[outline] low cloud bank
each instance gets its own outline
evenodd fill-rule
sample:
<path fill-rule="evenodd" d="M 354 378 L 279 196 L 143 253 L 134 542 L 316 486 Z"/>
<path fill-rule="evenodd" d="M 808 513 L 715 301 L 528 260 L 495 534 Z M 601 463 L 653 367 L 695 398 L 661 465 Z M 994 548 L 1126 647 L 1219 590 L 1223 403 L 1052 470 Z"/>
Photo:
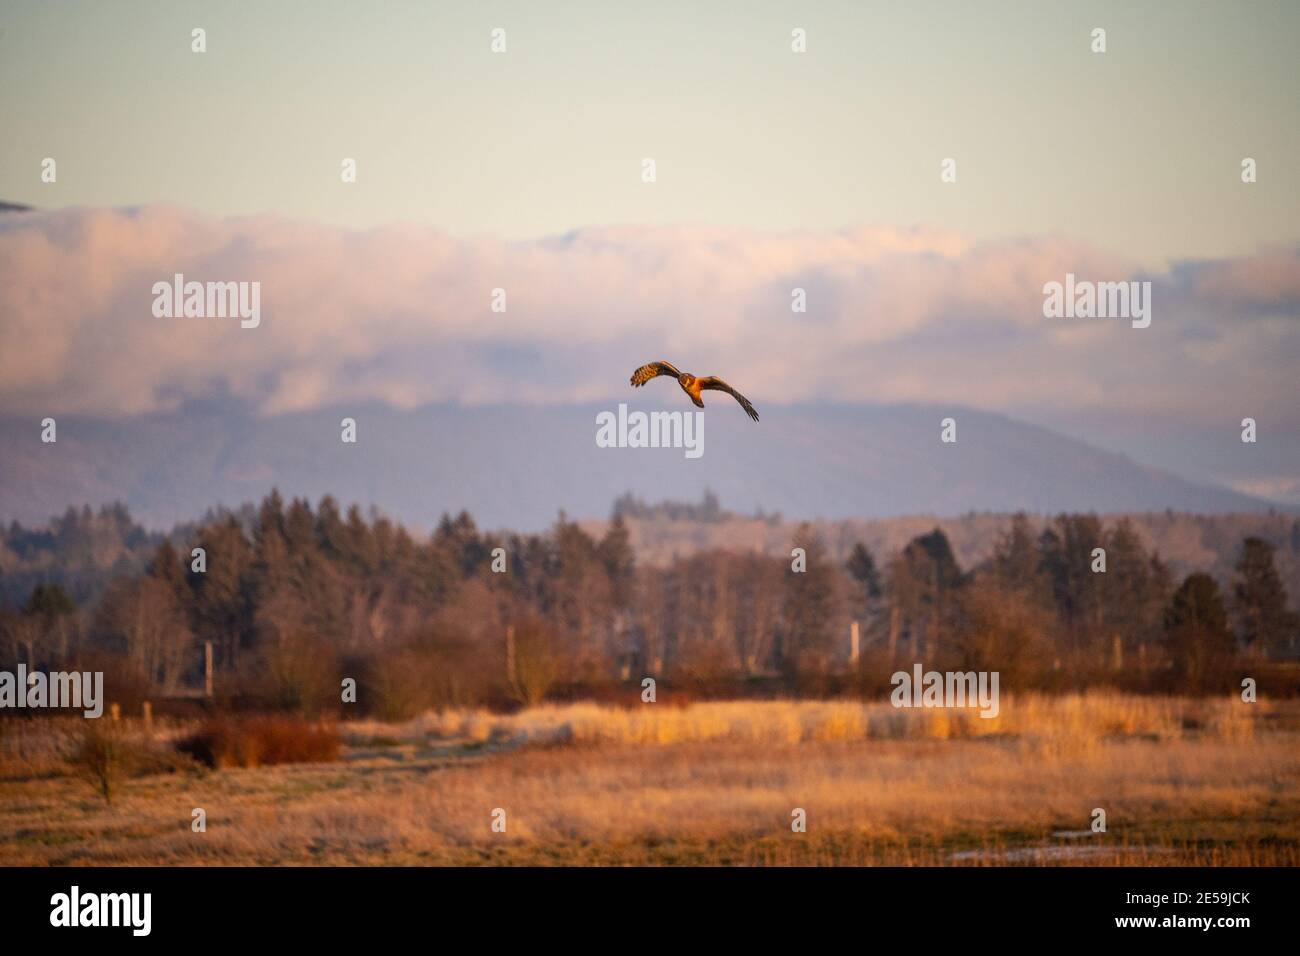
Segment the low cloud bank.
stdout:
<path fill-rule="evenodd" d="M 1297 425 L 1294 378 L 1300 363 L 1300 249 L 1270 249 L 1242 259 L 1178 263 L 1165 274 L 1142 274 L 1122 258 L 1056 237 L 980 243 L 939 231 L 882 229 L 810 234 L 772 234 L 738 229 L 655 227 L 594 228 L 529 243 L 452 238 L 431 228 L 406 225 L 359 231 L 269 217 L 222 219 L 171 206 L 5 214 L 0 220 L 0 402 L 10 414 L 84 413 L 116 418 L 174 407 L 188 400 L 229 394 L 271 414 L 357 401 L 382 401 L 404 409 L 432 402 L 529 403 L 604 400 L 622 396 L 633 367 L 661 357 L 699 374 L 721 373 L 759 404 L 810 400 L 951 402 L 1017 413 L 1038 409 L 1104 408 L 1173 413 L 1190 421 L 1257 417 Z M 1043 285 L 1071 274 L 1095 281 L 1143 280 L 1152 282 L 1152 326 L 1135 330 L 1125 320 L 1044 318 Z M 189 282 L 260 282 L 261 321 L 244 329 L 237 318 L 155 318 L 152 287 L 180 273 Z M 795 289 L 804 289 L 807 312 L 791 311 Z M 492 311 L 495 289 L 504 289 L 505 312 Z"/>

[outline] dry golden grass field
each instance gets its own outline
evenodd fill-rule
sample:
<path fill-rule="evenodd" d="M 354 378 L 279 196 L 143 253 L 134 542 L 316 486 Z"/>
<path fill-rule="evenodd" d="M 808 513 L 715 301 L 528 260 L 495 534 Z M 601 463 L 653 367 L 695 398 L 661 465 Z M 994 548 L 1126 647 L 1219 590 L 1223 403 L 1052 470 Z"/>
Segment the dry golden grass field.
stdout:
<path fill-rule="evenodd" d="M 576 864 L 1062 865 L 1295 865 L 1300 862 L 1300 708 L 1293 704 L 1096 695 L 1003 698 L 1000 717 L 985 721 L 972 712 L 897 710 L 884 702 L 729 702 L 673 707 L 660 703 L 621 709 L 592 705 L 538 708 L 505 717 L 476 711 L 431 714 L 403 724 L 357 722 L 340 725 L 344 744 L 338 762 L 208 770 L 166 755 L 124 781 L 110 806 L 65 761 L 74 722 L 10 721 L 0 736 L 0 865 Z M 146 746 L 163 755 L 186 727 L 158 726 Z M 807 833 L 791 832 L 793 809 L 806 811 Z M 1107 832 L 1091 832 L 1092 812 L 1106 810 Z M 194 808 L 206 810 L 206 833 L 190 828 Z M 491 829 L 495 809 L 505 810 L 505 833 Z"/>

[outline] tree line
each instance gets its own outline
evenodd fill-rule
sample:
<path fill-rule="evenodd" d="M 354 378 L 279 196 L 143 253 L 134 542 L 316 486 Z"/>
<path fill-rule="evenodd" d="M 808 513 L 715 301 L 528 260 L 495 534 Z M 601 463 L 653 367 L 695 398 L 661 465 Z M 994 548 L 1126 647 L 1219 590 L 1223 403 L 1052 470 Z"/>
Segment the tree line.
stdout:
<path fill-rule="evenodd" d="M 1125 519 L 1106 525 L 1094 514 L 1061 514 L 1037 534 L 1027 516 L 1017 515 L 986 561 L 962 569 L 941 529 L 917 536 L 896 554 L 877 556 L 859 542 L 844 563 L 833 560 L 825 543 L 808 525 L 796 532 L 790 558 L 718 549 L 698 551 L 657 567 L 638 565 L 621 505 L 604 534 L 594 537 L 563 515 L 543 534 L 482 532 L 468 514 L 444 515 L 431 535 L 418 538 L 384 516 L 323 498 L 316 506 L 272 492 L 256 508 L 212 513 L 172 537 L 154 539 L 143 570 L 117 576 L 96 599 L 75 600 L 62 585 L 43 582 L 0 612 L 0 654 L 4 665 L 67 669 L 91 663 L 107 672 L 118 699 L 178 697 L 203 686 L 205 650 L 210 647 L 217 694 L 276 708 L 316 711 L 338 706 L 342 679 L 355 679 L 362 708 L 390 718 L 448 705 L 534 703 L 548 696 L 590 694 L 649 676 L 717 693 L 772 692 L 822 693 L 881 686 L 895 667 L 916 661 L 941 669 L 999 670 L 1005 687 L 1067 688 L 1100 682 L 1199 692 L 1224 687 L 1239 663 L 1295 657 L 1298 625 L 1266 540 L 1246 537 L 1230 583 L 1197 571 L 1178 582 Z M 860 635 L 856 660 L 848 636 L 855 621 Z"/>

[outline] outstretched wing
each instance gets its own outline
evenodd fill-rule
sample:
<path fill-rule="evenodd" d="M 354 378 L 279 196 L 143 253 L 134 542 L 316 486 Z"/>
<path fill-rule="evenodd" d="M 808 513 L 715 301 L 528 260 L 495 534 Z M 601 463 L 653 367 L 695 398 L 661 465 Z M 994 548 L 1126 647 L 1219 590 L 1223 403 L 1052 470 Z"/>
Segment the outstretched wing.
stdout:
<path fill-rule="evenodd" d="M 729 394 L 735 398 L 752 420 L 759 421 L 759 415 L 750 402 L 740 393 L 731 387 L 723 380 L 714 376 L 699 379 L 699 387 L 703 390 L 719 390 Z"/>
<path fill-rule="evenodd" d="M 634 387 L 639 387 L 655 377 L 667 375 L 677 378 L 681 373 L 667 361 L 651 362 L 638 368 L 632 375 L 630 381 Z"/>

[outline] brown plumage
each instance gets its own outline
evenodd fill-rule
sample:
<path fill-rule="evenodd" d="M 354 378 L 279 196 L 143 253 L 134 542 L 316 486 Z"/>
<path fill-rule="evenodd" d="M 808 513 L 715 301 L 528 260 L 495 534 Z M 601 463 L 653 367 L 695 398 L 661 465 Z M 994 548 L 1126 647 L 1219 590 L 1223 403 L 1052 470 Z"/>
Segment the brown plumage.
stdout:
<path fill-rule="evenodd" d="M 752 420 L 759 421 L 759 415 L 750 402 L 740 393 L 716 376 L 697 377 L 688 373 L 682 373 L 666 361 L 651 362 L 639 368 L 632 375 L 630 381 L 634 387 L 642 386 L 652 379 L 661 376 L 671 376 L 677 379 L 679 385 L 697 407 L 704 408 L 701 390 L 714 390 L 726 392 L 736 399 Z"/>

